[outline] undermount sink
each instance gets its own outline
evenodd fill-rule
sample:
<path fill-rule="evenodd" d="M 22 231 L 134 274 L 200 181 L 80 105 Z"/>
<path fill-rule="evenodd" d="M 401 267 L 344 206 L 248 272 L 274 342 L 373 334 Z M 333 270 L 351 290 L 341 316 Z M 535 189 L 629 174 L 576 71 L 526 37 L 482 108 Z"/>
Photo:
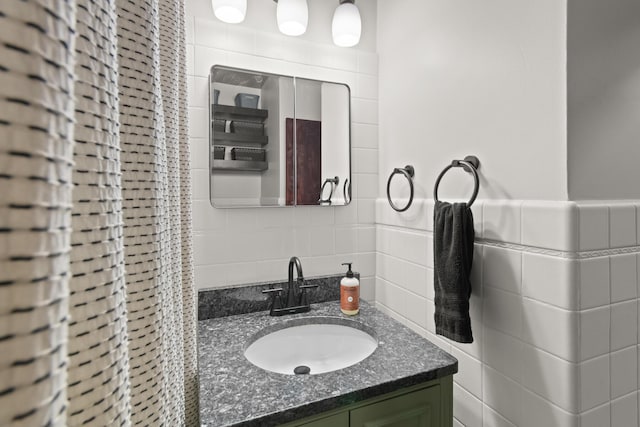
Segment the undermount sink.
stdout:
<path fill-rule="evenodd" d="M 262 330 L 250 340 L 244 354 L 251 363 L 265 370 L 287 375 L 304 374 L 320 374 L 349 367 L 369 357 L 379 347 L 375 332 L 370 328 L 358 322 L 336 317 L 313 317 L 286 321 Z"/>

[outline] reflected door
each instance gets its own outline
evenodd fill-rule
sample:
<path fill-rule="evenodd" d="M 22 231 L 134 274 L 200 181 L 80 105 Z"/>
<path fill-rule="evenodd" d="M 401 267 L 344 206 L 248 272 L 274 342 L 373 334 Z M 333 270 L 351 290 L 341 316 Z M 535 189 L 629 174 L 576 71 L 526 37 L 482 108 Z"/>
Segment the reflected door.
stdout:
<path fill-rule="evenodd" d="M 294 131 L 294 122 L 293 118 L 286 118 L 286 125 L 286 205 L 294 205 L 294 197 L 296 205 L 318 205 L 322 181 L 321 146 L 321 121 L 299 119 L 295 120 L 296 138 L 296 162 L 298 166 L 296 191 L 294 196 L 294 170 L 293 161 Z"/>

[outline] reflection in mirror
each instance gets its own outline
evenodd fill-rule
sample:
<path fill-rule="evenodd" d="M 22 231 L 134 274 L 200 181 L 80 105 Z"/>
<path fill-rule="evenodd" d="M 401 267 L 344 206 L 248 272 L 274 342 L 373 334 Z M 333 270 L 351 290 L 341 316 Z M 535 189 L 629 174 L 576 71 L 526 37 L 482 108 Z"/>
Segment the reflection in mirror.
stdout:
<path fill-rule="evenodd" d="M 283 206 L 304 205 L 342 205 L 350 203 L 350 92 L 346 85 L 218 66 L 213 66 L 210 75 L 210 193 L 212 204 L 217 207 Z"/>

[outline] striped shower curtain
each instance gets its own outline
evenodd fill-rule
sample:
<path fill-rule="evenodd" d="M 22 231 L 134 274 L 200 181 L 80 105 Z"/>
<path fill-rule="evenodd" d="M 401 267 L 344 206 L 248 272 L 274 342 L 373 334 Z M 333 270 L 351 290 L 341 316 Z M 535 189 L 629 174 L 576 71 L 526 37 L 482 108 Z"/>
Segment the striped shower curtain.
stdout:
<path fill-rule="evenodd" d="M 190 426 L 198 423 L 193 274 L 192 262 L 189 157 L 187 138 L 184 14 L 183 0 L 0 0 L 0 426 L 110 426 L 143 425 Z"/>

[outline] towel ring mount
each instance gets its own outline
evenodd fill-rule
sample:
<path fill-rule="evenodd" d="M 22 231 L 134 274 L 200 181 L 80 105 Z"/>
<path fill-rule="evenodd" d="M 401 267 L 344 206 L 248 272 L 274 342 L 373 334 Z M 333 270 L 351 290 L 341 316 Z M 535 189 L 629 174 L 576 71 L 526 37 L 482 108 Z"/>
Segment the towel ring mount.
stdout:
<path fill-rule="evenodd" d="M 395 168 L 391 174 L 388 179 L 387 186 L 387 195 L 388 201 L 391 207 L 398 212 L 403 212 L 407 210 L 411 205 L 413 201 L 414 193 L 414 189 L 413 178 L 415 174 L 415 170 L 413 166 L 407 165 L 403 168 Z M 403 207 L 399 207 L 393 203 L 390 193 L 390 188 L 391 182 L 393 178 L 396 174 L 402 174 L 406 178 L 409 183 L 410 189 L 410 195 L 408 203 Z"/>
<path fill-rule="evenodd" d="M 439 175 L 436 180 L 434 188 L 434 197 L 435 201 L 439 201 L 438 196 L 438 187 L 443 176 L 453 167 L 460 167 L 467 172 L 472 173 L 474 180 L 474 190 L 472 195 L 467 203 L 467 207 L 471 207 L 477 197 L 479 189 L 479 179 L 477 171 L 479 167 L 480 163 L 479 159 L 475 156 L 467 156 L 462 160 L 454 160 L 447 166 L 443 170 Z"/>

